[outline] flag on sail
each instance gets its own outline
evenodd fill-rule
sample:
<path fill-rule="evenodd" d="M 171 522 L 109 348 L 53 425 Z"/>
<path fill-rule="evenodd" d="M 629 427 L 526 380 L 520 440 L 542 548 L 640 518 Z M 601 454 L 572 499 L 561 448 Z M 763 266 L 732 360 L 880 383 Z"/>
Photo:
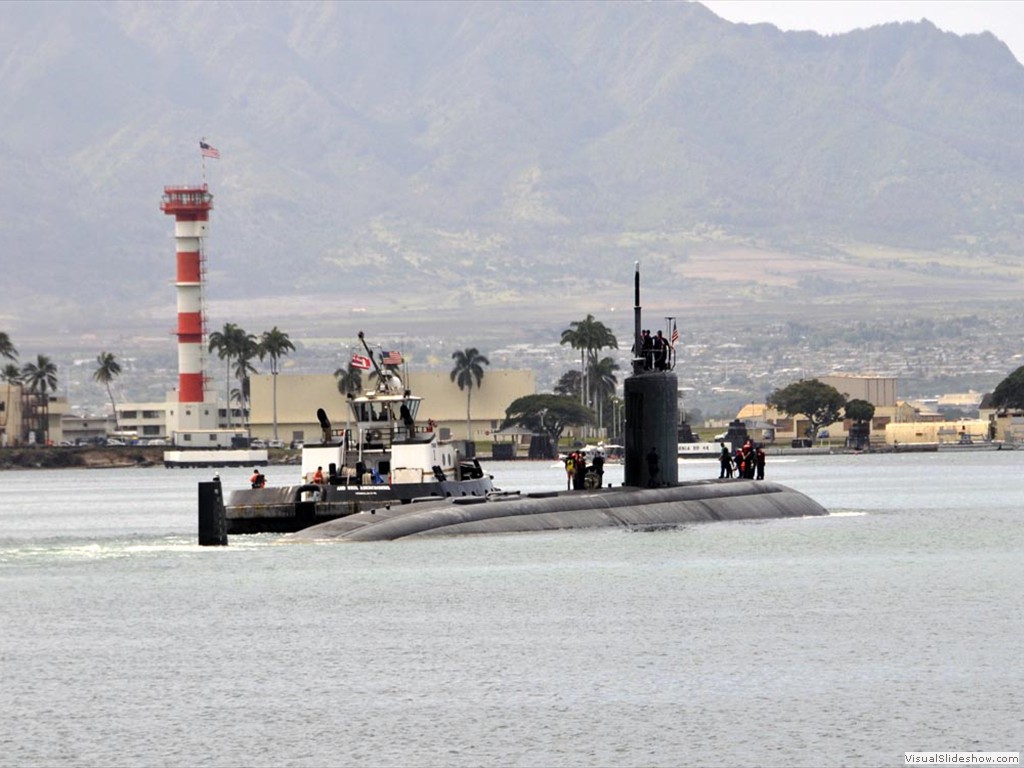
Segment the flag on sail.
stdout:
<path fill-rule="evenodd" d="M 671 344 L 674 346 L 678 342 L 679 338 L 679 334 L 675 320 L 673 323 L 671 334 Z"/>
<path fill-rule="evenodd" d="M 219 151 L 204 141 L 200 141 L 201 156 L 215 159 L 219 159 L 220 155 Z"/>
<path fill-rule="evenodd" d="M 402 364 L 402 354 L 398 351 L 384 351 L 382 358 L 382 364 L 386 366 L 397 366 Z"/>
<path fill-rule="evenodd" d="M 356 354 L 353 354 L 351 360 L 352 367 L 358 369 L 369 370 L 372 366 L 372 362 L 370 358 Z"/>

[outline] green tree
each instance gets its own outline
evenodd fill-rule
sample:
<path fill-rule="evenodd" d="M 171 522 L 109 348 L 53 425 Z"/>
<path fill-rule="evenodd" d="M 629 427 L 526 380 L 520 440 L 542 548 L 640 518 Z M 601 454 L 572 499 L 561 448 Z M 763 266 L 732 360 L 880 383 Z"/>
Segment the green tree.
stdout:
<path fill-rule="evenodd" d="M 339 368 L 335 370 L 334 375 L 337 380 L 337 386 L 338 390 L 342 395 L 357 394 L 361 391 L 363 386 L 362 379 L 362 370 L 353 366 L 350 361 L 346 368 Z"/>
<path fill-rule="evenodd" d="M 579 403 L 572 397 L 553 394 L 541 394 L 521 397 L 512 402 L 506 410 L 506 418 L 502 425 L 503 429 L 517 424 L 534 432 L 547 435 L 549 442 L 549 458 L 555 458 L 562 433 L 566 427 L 593 424 L 595 415 L 591 409 Z"/>
<path fill-rule="evenodd" d="M 615 373 L 620 367 L 612 357 L 605 357 L 599 360 L 595 360 L 590 367 L 589 378 L 597 415 L 597 425 L 599 429 L 604 427 L 605 405 L 615 394 L 618 381 Z"/>
<path fill-rule="evenodd" d="M 868 401 L 861 399 L 852 399 L 847 402 L 844 409 L 846 418 L 852 421 L 847 438 L 847 445 L 856 449 L 861 450 L 870 446 L 871 421 L 875 412 L 875 406 Z"/>
<path fill-rule="evenodd" d="M 597 354 L 604 348 L 618 349 L 617 339 L 607 326 L 595 319 L 592 314 L 588 314 L 583 320 L 570 322 L 570 327 L 562 332 L 560 344 L 569 344 L 572 348 L 580 351 L 582 385 L 581 390 L 581 400 L 585 405 L 587 396 L 592 394 L 588 373 L 593 364 L 597 362 Z"/>
<path fill-rule="evenodd" d="M 875 406 L 868 401 L 861 399 L 851 399 L 845 405 L 844 410 L 846 418 L 858 423 L 868 423 L 873 418 L 875 411 Z"/>
<path fill-rule="evenodd" d="M 6 381 L 7 387 L 7 394 L 4 403 L 5 405 L 11 402 L 11 391 L 12 385 L 21 383 L 21 370 L 15 363 L 8 363 L 0 371 L 0 380 Z M 0 427 L 6 427 L 7 424 L 8 414 L 0 409 Z"/>
<path fill-rule="evenodd" d="M 554 387 L 554 393 L 560 395 L 571 397 L 578 401 L 581 401 L 582 385 L 582 375 L 580 371 L 576 370 L 570 370 L 562 375 Z"/>
<path fill-rule="evenodd" d="M 35 396 L 42 410 L 43 432 L 43 438 L 45 442 L 49 441 L 48 433 L 49 423 L 48 412 L 49 398 L 48 391 L 57 391 L 57 367 L 46 355 L 38 354 L 36 363 L 28 363 L 23 366 L 21 380 Z"/>
<path fill-rule="evenodd" d="M 991 400 L 992 406 L 998 409 L 1024 409 L 1024 366 L 1020 366 L 997 385 L 993 391 Z"/>
<path fill-rule="evenodd" d="M 255 356 L 256 350 L 255 337 L 233 323 L 226 323 L 221 331 L 213 332 L 210 336 L 208 346 L 209 351 L 216 351 L 219 358 L 226 361 L 226 398 L 228 410 L 228 426 L 232 426 L 231 399 L 231 361 L 239 357 L 248 360 Z"/>
<path fill-rule="evenodd" d="M 18 353 L 7 332 L 0 332 L 0 358 L 8 359 L 13 361 L 17 359 Z"/>
<path fill-rule="evenodd" d="M 289 351 L 294 351 L 295 347 L 288 335 L 275 326 L 269 331 L 265 331 L 260 337 L 257 347 L 257 353 L 261 361 L 265 358 L 270 358 L 270 370 L 272 377 L 272 401 L 273 439 L 278 440 L 277 411 L 277 376 L 280 370 L 279 365 L 281 357 L 286 356 Z"/>
<path fill-rule="evenodd" d="M 767 404 L 790 416 L 805 415 L 810 423 L 809 436 L 812 440 L 816 439 L 819 429 L 840 420 L 847 399 L 836 389 L 815 379 L 795 382 L 770 394 L 767 400 Z"/>
<path fill-rule="evenodd" d="M 116 431 L 118 428 L 118 421 L 115 401 L 112 391 L 111 384 L 115 378 L 121 374 L 121 368 L 114 354 L 103 351 L 97 357 L 98 368 L 94 371 L 93 376 L 94 380 L 105 386 L 110 400 L 114 417 L 115 427 Z"/>
<path fill-rule="evenodd" d="M 467 440 L 472 440 L 471 423 L 471 395 L 473 386 L 480 387 L 484 373 L 483 366 L 489 365 L 489 360 L 475 348 L 467 348 L 463 350 L 459 350 L 451 354 L 455 364 L 450 374 L 450 379 L 458 385 L 460 391 L 465 389 L 467 393 Z"/>
<path fill-rule="evenodd" d="M 240 351 L 234 365 L 233 372 L 239 383 L 239 389 L 242 395 L 240 405 L 245 423 L 248 424 L 249 406 L 251 399 L 251 382 L 250 375 L 258 371 L 251 361 L 258 356 L 259 346 L 257 338 L 251 334 L 246 334 L 245 338 L 241 345 Z"/>

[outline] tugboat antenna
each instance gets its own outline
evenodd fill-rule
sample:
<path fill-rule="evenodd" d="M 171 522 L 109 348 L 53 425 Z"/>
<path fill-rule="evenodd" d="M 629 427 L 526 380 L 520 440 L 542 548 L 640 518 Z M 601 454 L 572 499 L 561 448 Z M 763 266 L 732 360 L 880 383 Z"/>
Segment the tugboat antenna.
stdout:
<path fill-rule="evenodd" d="M 364 348 L 368 357 L 373 365 L 378 378 L 379 385 L 385 385 L 386 380 L 382 371 L 373 353 L 370 349 L 365 339 L 363 330 L 358 332 L 358 337 Z"/>

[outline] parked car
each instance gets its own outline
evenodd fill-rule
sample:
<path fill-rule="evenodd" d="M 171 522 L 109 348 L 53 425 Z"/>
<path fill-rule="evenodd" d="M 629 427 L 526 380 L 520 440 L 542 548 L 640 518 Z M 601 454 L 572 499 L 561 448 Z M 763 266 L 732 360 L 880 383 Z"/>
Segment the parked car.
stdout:
<path fill-rule="evenodd" d="M 284 441 L 279 439 L 276 440 L 272 439 L 267 441 L 267 448 L 282 449 L 286 446 L 285 445 Z"/>
<path fill-rule="evenodd" d="M 256 438 L 250 441 L 250 447 L 254 449 L 262 449 L 267 447 L 267 445 L 262 439 Z"/>

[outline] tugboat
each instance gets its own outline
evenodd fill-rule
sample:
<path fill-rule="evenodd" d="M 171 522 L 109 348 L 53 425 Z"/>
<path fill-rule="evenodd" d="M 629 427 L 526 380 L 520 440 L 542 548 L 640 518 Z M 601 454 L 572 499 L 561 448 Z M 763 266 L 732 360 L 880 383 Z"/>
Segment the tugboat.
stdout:
<path fill-rule="evenodd" d="M 348 395 L 349 415 L 346 428 L 335 428 L 322 408 L 316 412 L 321 429 L 320 444 L 303 444 L 299 482 L 294 485 L 233 490 L 225 505 L 227 534 L 288 533 L 367 510 L 420 500 L 486 496 L 495 491 L 491 477 L 484 472 L 478 460 L 461 455 L 459 442 L 441 441 L 432 421 L 424 425 L 415 422 L 422 398 L 412 394 L 395 370 L 382 367 L 368 346 L 361 330 L 358 336 L 376 373 L 376 386 L 358 395 Z"/>

